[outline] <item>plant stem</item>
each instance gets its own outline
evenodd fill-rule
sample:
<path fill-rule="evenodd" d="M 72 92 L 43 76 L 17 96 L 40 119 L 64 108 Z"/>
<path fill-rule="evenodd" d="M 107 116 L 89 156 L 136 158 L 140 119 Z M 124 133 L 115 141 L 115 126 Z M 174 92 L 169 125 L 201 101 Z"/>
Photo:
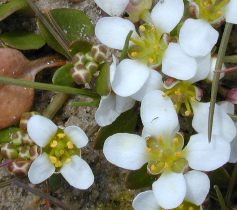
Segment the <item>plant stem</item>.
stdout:
<path fill-rule="evenodd" d="M 50 84 L 44 83 L 34 82 L 27 80 L 10 78 L 8 77 L 0 76 L 0 83 L 7 84 L 15 85 L 20 86 L 37 89 L 44 90 L 46 90 L 56 92 L 60 92 L 70 94 L 77 94 L 90 97 L 93 98 L 97 98 L 99 97 L 97 93 L 91 91 L 86 89 L 81 89 L 64 86 Z"/>
<path fill-rule="evenodd" d="M 47 117 L 48 118 L 52 119 L 61 108 L 67 100 L 69 97 L 69 95 L 63 93 L 59 93 L 55 95 L 52 99 L 52 100 L 45 110 L 43 112 L 43 116 Z"/>
<path fill-rule="evenodd" d="M 123 49 L 121 53 L 120 59 L 119 60 L 121 61 L 127 57 L 127 53 L 129 46 L 129 42 L 132 35 L 133 31 L 130 31 L 127 36 L 125 42 Z"/>
<path fill-rule="evenodd" d="M 228 210 L 228 208 L 226 207 L 224 199 L 220 190 L 218 186 L 216 185 L 214 185 L 214 188 L 216 192 L 220 206 L 221 206 L 221 210 Z"/>
<path fill-rule="evenodd" d="M 227 204 L 228 207 L 230 205 L 231 197 L 233 190 L 234 189 L 237 178 L 237 164 L 236 162 L 230 179 L 230 180 L 227 191 L 225 199 Z"/>
<path fill-rule="evenodd" d="M 209 141 L 211 141 L 212 131 L 213 122 L 215 107 L 216 99 L 218 88 L 222 65 L 224 60 L 224 58 L 229 40 L 232 28 L 233 25 L 230 23 L 226 23 L 224 31 L 218 53 L 215 69 L 213 81 L 212 85 L 211 96 L 210 106 L 209 110 L 208 123 L 208 137 Z"/>
<path fill-rule="evenodd" d="M 225 56 L 224 58 L 224 62 L 231 63 L 237 63 L 237 55 L 233 55 L 231 56 Z"/>

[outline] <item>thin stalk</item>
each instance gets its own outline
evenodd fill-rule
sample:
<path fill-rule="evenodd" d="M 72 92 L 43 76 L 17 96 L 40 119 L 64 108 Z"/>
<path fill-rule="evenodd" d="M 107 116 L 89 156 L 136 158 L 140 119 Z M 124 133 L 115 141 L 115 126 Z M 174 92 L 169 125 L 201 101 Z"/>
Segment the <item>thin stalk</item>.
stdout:
<path fill-rule="evenodd" d="M 237 55 L 233 55 L 231 56 L 225 56 L 224 58 L 224 62 L 231 63 L 237 63 Z"/>
<path fill-rule="evenodd" d="M 63 86 L 50 84 L 44 83 L 34 82 L 27 80 L 10 78 L 8 77 L 0 76 L 0 83 L 7 84 L 15 85 L 25 87 L 43 90 L 46 90 L 56 92 L 60 92 L 70 94 L 77 94 L 90 97 L 92 98 L 96 98 L 100 97 L 96 93 L 89 90 L 83 89 L 74 88 L 70 87 Z"/>
<path fill-rule="evenodd" d="M 12 181 L 12 185 L 13 184 L 26 190 L 44 199 L 49 200 L 55 205 L 65 210 L 69 210 L 71 209 L 59 200 L 52 196 L 46 193 L 44 193 L 37 189 L 31 187 L 27 184 L 23 183 L 21 180 L 15 179 Z"/>
<path fill-rule="evenodd" d="M 127 57 L 127 54 L 129 46 L 129 42 L 132 35 L 133 31 L 130 31 L 127 36 L 125 42 L 123 49 L 121 53 L 120 60 L 121 61 Z"/>
<path fill-rule="evenodd" d="M 48 118 L 52 119 L 61 108 L 67 100 L 69 97 L 69 95 L 62 93 L 58 93 L 60 94 L 56 94 L 52 99 L 52 100 L 45 110 L 43 112 L 43 116 L 47 117 Z"/>
<path fill-rule="evenodd" d="M 226 207 L 224 199 L 220 190 L 218 186 L 216 185 L 215 184 L 214 188 L 216 192 L 220 206 L 221 206 L 221 210 L 228 210 L 228 208 Z"/>
<path fill-rule="evenodd" d="M 226 23 L 224 31 L 221 42 L 218 53 L 216 64 L 213 81 L 211 93 L 211 98 L 209 111 L 208 122 L 208 136 L 209 142 L 211 141 L 212 131 L 213 122 L 215 107 L 216 100 L 218 88 L 222 65 L 224 60 L 224 58 L 229 40 L 232 28 L 233 25 L 230 23 Z"/>
<path fill-rule="evenodd" d="M 232 193 L 236 183 L 237 177 L 237 163 L 236 163 L 233 170 L 230 180 L 227 191 L 225 199 L 226 201 L 228 207 L 230 205 L 231 197 Z"/>

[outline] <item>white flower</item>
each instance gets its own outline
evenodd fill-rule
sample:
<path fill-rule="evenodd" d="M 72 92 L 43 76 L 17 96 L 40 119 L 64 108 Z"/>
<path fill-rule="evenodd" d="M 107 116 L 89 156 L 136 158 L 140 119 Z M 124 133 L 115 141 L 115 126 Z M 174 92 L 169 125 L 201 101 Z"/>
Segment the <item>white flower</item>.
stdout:
<path fill-rule="evenodd" d="M 196 170 L 210 171 L 218 168 L 228 161 L 230 153 L 230 143 L 219 136 L 213 135 L 211 144 L 208 140 L 207 134 L 200 133 L 192 136 L 183 150 L 184 141 L 182 136 L 177 133 L 179 127 L 178 118 L 172 102 L 168 97 L 163 98 L 164 92 L 157 90 L 148 93 L 143 99 L 141 107 L 141 118 L 144 125 L 144 135 L 148 136 L 146 139 L 134 134 L 118 133 L 108 137 L 104 144 L 103 152 L 108 161 L 118 166 L 126 169 L 135 170 L 139 169 L 148 161 L 148 171 L 153 174 L 163 173 L 157 181 L 153 183 L 152 188 L 157 201 L 162 208 L 175 208 L 183 202 L 187 191 L 187 185 L 183 174 L 184 168 L 188 166 Z"/>
<path fill-rule="evenodd" d="M 193 206 L 193 204 L 198 206 L 202 204 L 204 201 L 209 191 L 210 187 L 210 183 L 209 179 L 207 175 L 199 171 L 192 170 L 184 174 L 184 179 L 186 183 L 186 188 L 185 201 L 181 204 L 183 208 L 187 207 L 187 210 L 188 208 Z M 153 191 L 149 190 L 144 192 L 140 193 L 134 198 L 133 202 L 133 206 L 134 210 L 158 210 L 162 209 L 158 202 Z M 173 186 L 172 188 L 172 183 L 167 183 L 170 185 L 170 189 L 174 190 Z M 166 193 L 164 196 L 167 196 L 166 199 L 169 200 L 169 198 Z"/>
<path fill-rule="evenodd" d="M 30 118 L 27 124 L 27 130 L 29 135 L 34 142 L 41 147 L 43 147 L 43 153 L 33 161 L 28 173 L 29 180 L 34 184 L 37 184 L 42 182 L 51 176 L 54 172 L 61 173 L 63 177 L 67 180 L 69 184 L 76 188 L 83 189 L 87 189 L 93 184 L 94 180 L 94 176 L 89 165 L 80 157 L 81 153 L 80 148 L 84 147 L 88 142 L 88 138 L 82 129 L 76 126 L 71 126 L 67 127 L 63 130 L 59 128 L 50 120 L 42 116 L 36 115 Z"/>

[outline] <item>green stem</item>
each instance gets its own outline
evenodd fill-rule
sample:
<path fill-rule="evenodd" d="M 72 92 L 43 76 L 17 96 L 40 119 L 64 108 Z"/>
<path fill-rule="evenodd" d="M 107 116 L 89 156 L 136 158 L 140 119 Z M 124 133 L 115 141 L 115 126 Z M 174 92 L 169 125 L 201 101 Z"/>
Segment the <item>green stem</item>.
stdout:
<path fill-rule="evenodd" d="M 47 117 L 48 118 L 52 119 L 61 108 L 67 100 L 69 97 L 69 95 L 63 93 L 59 93 L 55 95 L 52 99 L 52 100 L 45 110 L 43 112 L 43 116 Z"/>
<path fill-rule="evenodd" d="M 220 206 L 221 206 L 221 210 L 228 210 L 228 208 L 226 207 L 224 199 L 220 190 L 218 186 L 216 185 L 215 184 L 214 188 L 216 192 Z"/>
<path fill-rule="evenodd" d="M 121 61 L 127 57 L 127 54 L 129 46 L 129 42 L 132 35 L 133 31 L 130 31 L 127 36 L 125 42 L 122 52 L 120 57 L 120 61 Z"/>
<path fill-rule="evenodd" d="M 231 63 L 237 63 L 237 55 L 233 55 L 231 56 L 225 56 L 224 58 L 224 62 Z"/>
<path fill-rule="evenodd" d="M 44 90 L 46 90 L 56 92 L 60 92 L 70 94 L 77 94 L 90 97 L 92 98 L 96 98 L 100 97 L 96 93 L 91 91 L 92 90 L 81 89 L 63 86 L 50 84 L 44 83 L 34 82 L 27 80 L 17 79 L 1 76 L 0 77 L 0 83 L 7 84 L 15 85 L 20 86 L 37 89 Z"/>
<path fill-rule="evenodd" d="M 210 142 L 211 140 L 212 130 L 213 122 L 215 107 L 216 100 L 219 82 L 219 80 L 223 63 L 228 43 L 232 28 L 233 25 L 230 23 L 226 23 L 224 31 L 218 53 L 215 70 L 212 87 L 211 93 L 211 97 L 209 113 L 208 120 L 208 138 Z"/>
<path fill-rule="evenodd" d="M 228 206 L 230 205 L 231 197 L 233 190 L 234 189 L 237 178 L 237 164 L 236 162 L 230 179 L 230 180 L 227 191 L 226 196 L 226 202 Z"/>

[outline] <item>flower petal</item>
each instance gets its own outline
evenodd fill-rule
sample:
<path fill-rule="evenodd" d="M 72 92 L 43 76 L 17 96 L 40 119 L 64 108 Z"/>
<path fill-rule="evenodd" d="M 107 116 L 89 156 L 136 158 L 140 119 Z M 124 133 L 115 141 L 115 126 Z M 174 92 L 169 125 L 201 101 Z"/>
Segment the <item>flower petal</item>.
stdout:
<path fill-rule="evenodd" d="M 187 190 L 185 198 L 185 200 L 187 200 L 192 203 L 196 205 L 200 205 L 204 202 L 207 195 L 209 191 L 210 187 L 210 181 L 208 177 L 205 173 L 199 171 L 193 170 L 188 172 L 184 175 L 184 176 L 186 183 Z"/>
<path fill-rule="evenodd" d="M 170 98 L 168 97 L 163 97 L 164 93 L 163 92 L 159 90 L 154 90 L 156 91 L 149 92 L 143 99 L 141 105 L 141 118 L 146 131 L 147 132 L 152 135 L 158 135 L 162 134 L 166 136 L 173 136 L 179 129 L 179 124 L 178 117 L 173 104 Z"/>
<path fill-rule="evenodd" d="M 151 14 L 151 18 L 153 23 L 157 28 L 166 33 L 170 33 L 176 26 L 180 21 L 183 16 L 184 10 L 184 5 L 183 0 L 162 0 L 164 1 L 159 1 L 152 10 Z"/>
<path fill-rule="evenodd" d="M 81 189 L 87 189 L 93 184 L 94 180 L 94 176 L 92 171 L 90 167 L 87 162 L 82 159 L 78 156 L 76 156 L 76 155 L 72 157 L 71 161 L 67 163 L 62 167 L 60 171 L 62 175 L 67 181 L 70 185 L 76 188 Z"/>
<path fill-rule="evenodd" d="M 31 183 L 36 184 L 38 184 L 42 182 L 48 178 L 55 172 L 55 168 L 54 166 L 51 162 L 47 154 L 45 153 L 43 153 L 35 159 L 31 165 L 29 170 L 28 173 L 28 177 Z"/>
<path fill-rule="evenodd" d="M 145 65 L 135 60 L 127 59 L 122 60 L 117 67 L 115 74 L 114 79 L 112 83 L 112 88 L 116 94 L 117 94 L 124 97 L 129 96 L 135 93 L 140 90 L 147 80 L 149 76 L 150 72 L 151 69 Z"/>
<path fill-rule="evenodd" d="M 210 71 L 211 67 L 211 54 L 208 54 L 207 56 L 196 58 L 197 66 L 197 70 L 195 76 L 189 80 L 192 84 L 193 83 L 206 79 Z"/>
<path fill-rule="evenodd" d="M 147 190 L 149 191 L 142 192 L 137 195 L 134 199 L 132 205 L 134 209 L 135 210 L 160 210 L 160 208 L 152 191 L 151 190 Z"/>
<path fill-rule="evenodd" d="M 236 163 L 237 161 L 237 135 L 231 143 L 231 151 L 229 161 L 231 163 Z M 235 124 L 237 128 L 237 123 L 235 123 Z"/>
<path fill-rule="evenodd" d="M 198 19 L 194 19 L 188 18 L 184 23 L 180 31 L 179 37 L 179 41 L 181 46 L 183 49 L 188 55 L 197 57 L 200 56 L 205 56 L 210 53 L 212 49 L 216 43 L 218 39 L 218 32 L 207 22 L 203 20 Z"/>
<path fill-rule="evenodd" d="M 156 198 L 159 205 L 163 208 L 167 209 L 171 209 L 175 208 L 180 205 L 183 201 L 186 193 L 186 185 L 184 177 L 182 173 L 175 173 L 169 172 L 171 173 L 163 173 L 159 179 L 153 183 L 152 188 L 154 194 Z"/>
<path fill-rule="evenodd" d="M 146 146 L 146 140 L 139 136 L 134 134 L 122 133 L 117 133 L 107 138 L 104 144 L 103 151 L 104 154 L 107 160 L 111 162 L 111 163 L 120 167 L 123 168 L 131 170 L 136 170 L 142 167 L 147 161 Z"/>
<path fill-rule="evenodd" d="M 33 141 L 38 145 L 41 147 L 45 147 L 50 141 L 51 139 L 56 133 L 58 129 L 58 128 L 52 121 L 45 117 L 39 115 L 35 115 L 31 117 L 27 123 L 27 130 L 28 134 Z"/>
<path fill-rule="evenodd" d="M 69 126 L 64 129 L 65 134 L 70 138 L 70 139 L 73 143 L 74 144 L 79 148 L 81 148 L 87 145 L 88 141 L 89 141 L 87 135 L 85 133 L 80 127 L 76 126 Z"/>
<path fill-rule="evenodd" d="M 96 36 L 100 42 L 109 47 L 115 49 L 122 50 L 127 36 L 130 31 L 135 31 L 135 27 L 131 21 L 118 17 L 104 17 L 100 19 L 99 19 L 97 23 L 95 28 L 95 32 Z"/>
<path fill-rule="evenodd" d="M 117 59 L 113 54 L 112 56 L 112 60 L 113 60 L 111 65 L 110 66 L 110 83 L 112 83 L 114 79 L 115 71 L 116 73 L 117 63 Z"/>
<path fill-rule="evenodd" d="M 226 7 L 225 10 L 225 14 L 226 22 L 233 23 L 233 24 L 237 24 L 237 14 L 236 10 L 237 6 L 237 0 L 230 0 L 230 1 Z"/>
<path fill-rule="evenodd" d="M 96 111 L 95 115 L 95 119 L 98 125 L 103 127 L 104 126 L 110 125 L 113 121 L 114 122 L 119 115 L 121 113 L 119 113 L 115 110 L 116 104 L 116 96 L 112 94 L 111 94 L 107 96 L 102 96 L 100 102 L 98 109 Z"/>
<path fill-rule="evenodd" d="M 218 135 L 222 136 L 225 140 L 231 142 L 236 135 L 236 128 L 231 118 L 216 104 L 215 107 L 213 126 L 212 131 L 213 135 Z M 195 130 L 200 133 L 208 133 L 208 118 L 210 103 L 205 103 L 195 102 L 197 103 L 193 103 L 192 107 L 194 112 L 194 116 L 193 118 L 192 125 Z"/>
<path fill-rule="evenodd" d="M 145 95 L 149 92 L 153 90 L 156 90 L 161 89 L 162 85 L 163 87 L 162 77 L 160 73 L 152 69 L 150 73 L 150 75 L 148 79 L 141 89 L 136 93 L 131 96 L 133 98 L 138 101 L 141 101 Z"/>
<path fill-rule="evenodd" d="M 213 56 L 215 57 L 212 57 L 211 62 L 211 67 L 207 78 L 208 78 L 209 81 L 212 81 L 213 79 L 216 65 L 217 57 Z M 225 75 L 225 73 L 221 73 L 220 75 L 220 79 L 222 79 Z M 224 64 L 223 63 L 221 71 L 222 70 L 224 70 L 226 68 Z"/>
<path fill-rule="evenodd" d="M 230 114 L 234 114 L 235 106 L 234 104 L 228 101 L 222 101 L 217 103 L 219 106 L 225 113 Z"/>
<path fill-rule="evenodd" d="M 129 97 L 123 97 L 116 95 L 116 102 L 115 109 L 117 113 L 122 113 L 132 108 L 135 104 L 135 100 Z"/>
<path fill-rule="evenodd" d="M 182 49 L 179 44 L 175 43 L 170 43 L 165 53 L 162 63 L 162 72 L 167 75 L 176 78 L 176 79 L 185 80 L 191 79 L 196 74 L 197 70 L 197 63 L 195 59 L 196 58 L 191 57 L 185 53 Z"/>
<path fill-rule="evenodd" d="M 190 139 L 185 149 L 186 153 L 187 151 L 186 158 L 189 162 L 189 166 L 194 169 L 198 170 L 207 171 L 211 171 L 216 169 L 220 167 L 226 163 L 229 159 L 230 153 L 230 143 L 224 140 L 221 136 L 217 136 L 213 135 L 211 141 L 211 143 L 209 143 L 207 134 L 203 134 L 199 133 L 190 137 Z"/>
<path fill-rule="evenodd" d="M 95 3 L 104 11 L 111 16 L 119 16 L 123 13 L 127 6 L 129 2 L 129 0 L 95 0 Z"/>

